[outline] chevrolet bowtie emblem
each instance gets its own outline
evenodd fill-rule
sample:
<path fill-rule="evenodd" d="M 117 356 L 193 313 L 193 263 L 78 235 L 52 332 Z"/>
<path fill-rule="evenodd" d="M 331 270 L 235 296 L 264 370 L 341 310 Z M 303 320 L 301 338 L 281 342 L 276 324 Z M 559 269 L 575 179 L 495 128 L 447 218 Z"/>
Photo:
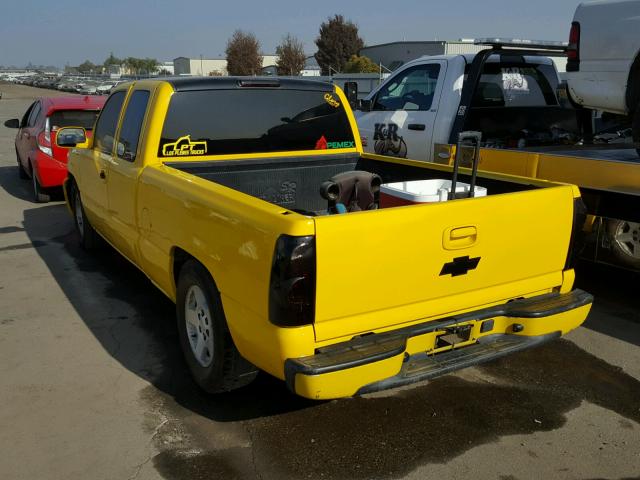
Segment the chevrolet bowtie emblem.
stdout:
<path fill-rule="evenodd" d="M 454 258 L 452 262 L 449 262 L 444 264 L 440 273 L 440 276 L 447 275 L 455 276 L 464 275 L 468 273 L 468 271 L 473 270 L 478 266 L 481 257 L 470 258 L 469 256 L 460 257 Z"/>

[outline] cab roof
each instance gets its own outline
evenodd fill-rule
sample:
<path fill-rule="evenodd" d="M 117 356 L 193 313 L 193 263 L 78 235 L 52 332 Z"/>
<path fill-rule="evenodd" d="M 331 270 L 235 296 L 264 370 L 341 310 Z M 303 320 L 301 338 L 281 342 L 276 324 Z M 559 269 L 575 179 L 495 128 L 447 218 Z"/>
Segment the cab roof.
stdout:
<path fill-rule="evenodd" d="M 475 53 L 466 53 L 464 54 L 430 55 L 425 55 L 405 63 L 403 67 L 409 64 L 418 63 L 431 60 L 451 60 L 462 57 L 468 65 L 472 62 L 476 55 Z M 549 65 L 553 64 L 553 60 L 546 56 L 538 56 L 524 55 L 522 57 L 527 64 L 538 64 Z M 500 56 L 502 54 L 506 54 L 511 57 L 518 56 L 518 51 L 512 50 L 502 52 L 497 52 L 493 54 L 487 59 L 487 63 L 496 63 L 501 61 Z"/>
<path fill-rule="evenodd" d="M 187 91 L 204 90 L 254 88 L 278 88 L 298 90 L 321 91 L 332 92 L 334 88 L 333 84 L 318 81 L 286 78 L 264 77 L 188 77 L 170 77 L 160 79 L 171 84 L 175 91 Z"/>

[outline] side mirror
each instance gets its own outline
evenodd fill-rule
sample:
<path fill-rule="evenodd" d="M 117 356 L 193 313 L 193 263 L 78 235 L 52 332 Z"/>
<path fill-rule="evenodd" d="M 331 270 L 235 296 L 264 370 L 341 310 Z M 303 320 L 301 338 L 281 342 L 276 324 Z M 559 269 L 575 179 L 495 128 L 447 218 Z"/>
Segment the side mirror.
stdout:
<path fill-rule="evenodd" d="M 58 147 L 71 148 L 88 148 L 88 144 L 86 130 L 80 127 L 64 127 L 57 130 L 56 139 L 56 144 Z"/>
<path fill-rule="evenodd" d="M 5 121 L 4 123 L 5 127 L 10 128 L 18 128 L 20 127 L 20 123 L 19 119 L 17 119 L 13 118 L 15 119 L 10 119 Z"/>
<path fill-rule="evenodd" d="M 358 101 L 358 107 L 357 109 L 362 111 L 364 112 L 368 112 L 372 111 L 372 108 L 373 104 L 371 100 L 364 100 L 364 99 Z"/>
<path fill-rule="evenodd" d="M 347 81 L 344 85 L 344 92 L 347 99 L 352 109 L 356 109 L 358 100 L 358 86 L 357 82 L 353 81 Z"/>

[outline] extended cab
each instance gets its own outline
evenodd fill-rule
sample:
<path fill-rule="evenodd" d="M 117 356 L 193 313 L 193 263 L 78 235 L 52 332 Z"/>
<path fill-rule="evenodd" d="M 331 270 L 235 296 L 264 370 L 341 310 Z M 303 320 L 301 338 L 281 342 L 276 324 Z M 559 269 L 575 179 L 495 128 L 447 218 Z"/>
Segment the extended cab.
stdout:
<path fill-rule="evenodd" d="M 449 178 L 452 167 L 364 154 L 354 117 L 342 91 L 328 84 L 298 80 L 247 78 L 185 78 L 141 81 L 117 86 L 105 104 L 91 139 L 73 145 L 65 191 L 83 246 L 92 247 L 101 236 L 144 272 L 157 287 L 176 303 L 179 334 L 184 355 L 196 382 L 209 392 L 229 390 L 250 382 L 258 368 L 286 381 L 291 390 L 310 399 L 335 398 L 410 383 L 488 360 L 551 340 L 579 326 L 588 314 L 593 297 L 572 287 L 575 275 L 570 265 L 572 239 L 580 226 L 580 197 L 577 187 L 497 174 L 479 174 L 477 184 L 488 189 L 488 196 L 393 208 L 378 208 L 378 183 Z M 470 170 L 460 169 L 457 181 L 470 182 Z M 78 131 L 61 134 L 57 138 L 77 138 Z"/>

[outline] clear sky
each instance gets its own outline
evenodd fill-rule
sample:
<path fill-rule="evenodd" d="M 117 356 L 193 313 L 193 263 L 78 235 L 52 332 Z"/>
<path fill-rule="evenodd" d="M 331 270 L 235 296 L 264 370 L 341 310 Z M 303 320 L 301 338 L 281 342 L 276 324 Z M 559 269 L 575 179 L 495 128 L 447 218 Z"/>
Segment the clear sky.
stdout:
<path fill-rule="evenodd" d="M 566 40 L 577 0 L 453 0 L 445 1 L 425 0 L 349 1 L 345 0 L 297 1 L 234 0 L 221 2 L 213 0 L 54 0 L 8 0 L 0 7 L 0 65 L 24 65 L 28 63 L 63 66 L 67 63 L 76 65 L 87 59 L 100 64 L 112 50 L 117 57 L 152 57 L 164 62 L 179 56 L 197 57 L 202 54 L 206 58 L 223 56 L 227 40 L 235 28 L 253 32 L 261 42 L 263 54 L 273 53 L 281 38 L 288 32 L 302 40 L 308 53 L 313 54 L 320 23 L 338 12 L 358 24 L 361 36 L 367 45 L 403 40 L 449 40 L 498 36 L 548 40 Z"/>

